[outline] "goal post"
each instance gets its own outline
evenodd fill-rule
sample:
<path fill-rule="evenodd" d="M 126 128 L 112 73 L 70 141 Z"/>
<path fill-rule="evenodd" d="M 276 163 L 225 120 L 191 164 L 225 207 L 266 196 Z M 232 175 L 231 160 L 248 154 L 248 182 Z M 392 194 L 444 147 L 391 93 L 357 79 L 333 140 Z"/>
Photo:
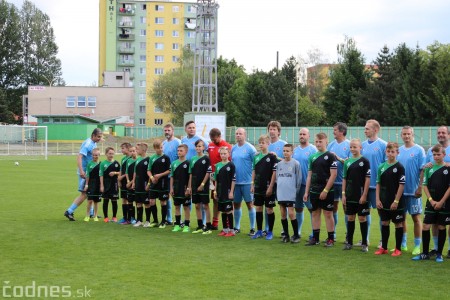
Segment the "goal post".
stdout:
<path fill-rule="evenodd" d="M 0 159 L 4 159 L 16 156 L 18 156 L 22 159 L 48 159 L 48 126 L 16 125 L 0 125 Z"/>

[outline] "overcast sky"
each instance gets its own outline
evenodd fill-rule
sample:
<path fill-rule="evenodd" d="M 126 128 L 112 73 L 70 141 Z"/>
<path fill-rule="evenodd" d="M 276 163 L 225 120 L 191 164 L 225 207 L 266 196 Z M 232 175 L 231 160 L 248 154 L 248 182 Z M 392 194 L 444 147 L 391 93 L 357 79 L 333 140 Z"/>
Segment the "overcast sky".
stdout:
<path fill-rule="evenodd" d="M 307 51 L 318 47 L 330 63 L 337 60 L 336 45 L 344 41 L 344 34 L 356 39 L 357 46 L 366 59 L 366 63 L 370 63 L 385 44 L 392 49 L 405 42 L 410 48 L 418 45 L 423 49 L 435 41 L 447 44 L 450 38 L 450 0 L 397 0 L 393 1 L 381 0 L 374 1 L 354 0 L 235 0 L 217 0 L 220 6 L 219 11 L 218 54 L 227 59 L 233 58 L 250 72 L 254 69 L 270 70 L 276 63 L 276 51 L 280 52 L 280 66 L 290 56 L 306 56 Z M 56 35 L 56 42 L 59 48 L 59 57 L 62 61 L 63 77 L 68 85 L 91 85 L 97 83 L 98 74 L 98 0 L 31 0 L 35 5 L 49 16 Z M 7 0 L 20 8 L 24 0 Z"/>

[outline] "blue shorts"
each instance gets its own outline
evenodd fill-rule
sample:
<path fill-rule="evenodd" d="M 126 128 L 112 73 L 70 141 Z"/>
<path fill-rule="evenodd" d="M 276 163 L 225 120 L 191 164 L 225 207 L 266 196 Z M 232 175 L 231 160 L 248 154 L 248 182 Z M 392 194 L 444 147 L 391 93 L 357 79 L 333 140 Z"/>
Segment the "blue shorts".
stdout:
<path fill-rule="evenodd" d="M 333 188 L 334 190 L 334 201 L 336 202 L 341 201 L 342 193 L 342 184 L 334 184 Z"/>
<path fill-rule="evenodd" d="M 304 208 L 305 206 L 309 209 L 312 209 L 312 207 L 309 197 L 308 200 L 309 201 L 305 202 L 304 203 L 303 198 L 306 188 L 306 186 L 305 185 L 301 185 L 301 187 L 299 191 L 296 195 L 295 209 L 296 208 Z"/>
<path fill-rule="evenodd" d="M 86 183 L 86 179 L 82 178 L 79 174 L 78 177 L 78 191 L 80 192 L 84 192 L 85 185 Z"/>
<path fill-rule="evenodd" d="M 417 215 L 422 213 L 422 200 L 421 198 L 417 198 L 414 196 L 407 196 L 403 195 L 402 198 L 404 200 L 406 212 L 407 212 L 411 215 Z"/>
<path fill-rule="evenodd" d="M 367 201 L 369 202 L 369 207 L 373 209 L 376 208 L 376 189 L 370 188 L 369 189 L 367 197 Z"/>
<path fill-rule="evenodd" d="M 252 195 L 250 192 L 251 188 L 251 184 L 238 184 L 240 185 L 235 185 L 234 196 L 234 202 L 237 203 L 241 203 L 243 199 L 246 202 L 251 202 L 252 200 Z"/>

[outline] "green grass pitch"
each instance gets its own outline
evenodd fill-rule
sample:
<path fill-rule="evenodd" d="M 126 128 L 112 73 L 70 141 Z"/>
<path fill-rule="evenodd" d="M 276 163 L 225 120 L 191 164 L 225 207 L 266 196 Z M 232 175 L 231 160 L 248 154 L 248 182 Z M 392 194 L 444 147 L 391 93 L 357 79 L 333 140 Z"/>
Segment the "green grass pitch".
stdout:
<path fill-rule="evenodd" d="M 281 225 L 278 212 L 274 232 L 276 236 L 272 241 L 250 239 L 246 234 L 249 230 L 247 209 L 243 207 L 242 233 L 233 238 L 218 237 L 216 232 L 208 236 L 171 232 L 171 226 L 164 229 L 123 226 L 112 223 L 83 222 L 85 203 L 75 212 L 76 222 L 70 222 L 62 215 L 76 196 L 76 160 L 74 156 L 53 156 L 46 160 L 24 160 L 12 157 L 0 159 L 1 196 L 0 223 L 0 270 L 3 292 L 12 294 L 13 286 L 18 294 L 21 286 L 29 286 L 33 281 L 36 286 L 70 287 L 72 297 L 79 289 L 90 289 L 89 296 L 94 299 L 303 299 L 357 298 L 370 299 L 441 299 L 447 297 L 448 283 L 446 279 L 450 273 L 450 261 L 439 264 L 433 261 L 419 262 L 411 261 L 411 250 L 397 258 L 386 255 L 379 257 L 373 254 L 379 239 L 378 216 L 372 211 L 373 220 L 369 253 L 361 253 L 358 247 L 351 251 L 341 251 L 345 231 L 342 207 L 337 231 L 338 241 L 334 248 L 307 247 L 303 245 L 310 231 L 310 217 L 306 212 L 301 244 L 280 244 Z M 408 216 L 408 248 L 413 248 L 412 220 Z M 394 243 L 394 232 L 391 224 L 390 248 Z M 359 226 L 356 225 L 355 240 L 359 240 Z M 326 231 L 322 220 L 322 239 Z M 191 216 L 195 227 L 195 212 Z M 21 165 L 15 166 L 14 161 L 19 161 Z M 121 216 L 121 208 L 119 203 L 119 219 Z"/>

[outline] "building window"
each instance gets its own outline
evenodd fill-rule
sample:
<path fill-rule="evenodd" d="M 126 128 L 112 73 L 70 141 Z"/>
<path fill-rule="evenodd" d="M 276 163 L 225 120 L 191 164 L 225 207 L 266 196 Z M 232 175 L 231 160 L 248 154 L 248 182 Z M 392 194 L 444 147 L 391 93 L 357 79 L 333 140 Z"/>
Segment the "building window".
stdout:
<path fill-rule="evenodd" d="M 195 32 L 193 31 L 188 31 L 187 33 L 187 37 L 190 38 L 195 38 Z"/>
<path fill-rule="evenodd" d="M 146 4 L 141 4 L 141 10 L 146 10 Z"/>
<path fill-rule="evenodd" d="M 77 99 L 77 106 L 80 107 L 86 107 L 86 97 L 84 96 L 78 96 Z"/>
<path fill-rule="evenodd" d="M 146 17 L 142 16 L 140 18 L 140 22 L 141 24 L 145 24 L 146 22 Z"/>
<path fill-rule="evenodd" d="M 141 50 L 145 50 L 146 48 L 146 42 L 140 42 L 140 48 Z"/>
<path fill-rule="evenodd" d="M 141 105 L 140 107 L 139 105 L 139 112 L 141 113 L 145 113 L 146 111 L 146 106 Z"/>
<path fill-rule="evenodd" d="M 159 126 L 163 125 L 163 119 L 154 119 L 154 125 Z"/>
<path fill-rule="evenodd" d="M 146 60 L 146 55 L 140 55 L 140 60 L 141 62 L 145 62 Z"/>
<path fill-rule="evenodd" d="M 141 75 L 145 75 L 146 73 L 146 68 L 144 67 L 140 67 L 139 72 Z"/>
<path fill-rule="evenodd" d="M 172 33 L 172 37 L 179 37 L 179 31 L 175 30 L 173 30 Z"/>
<path fill-rule="evenodd" d="M 145 125 L 145 118 L 139 118 L 139 125 Z"/>
<path fill-rule="evenodd" d="M 145 80 L 141 80 L 139 83 L 139 86 L 142 87 L 146 87 L 146 81 Z"/>
<path fill-rule="evenodd" d="M 74 123 L 74 118 L 54 118 L 53 121 L 53 123 Z"/>
<path fill-rule="evenodd" d="M 177 25 L 179 24 L 179 19 L 177 18 L 173 18 L 172 20 L 172 24 Z"/>
<path fill-rule="evenodd" d="M 179 62 L 179 57 L 177 56 L 172 56 L 172 62 Z"/>
<path fill-rule="evenodd" d="M 178 50 L 179 48 L 179 44 L 177 43 L 173 43 L 172 46 L 173 51 L 174 50 Z"/>
<path fill-rule="evenodd" d="M 155 68 L 155 75 L 163 75 L 164 71 L 164 69 L 162 68 Z"/>
<path fill-rule="evenodd" d="M 163 37 L 164 35 L 164 31 L 162 30 L 155 30 L 155 36 L 158 37 Z"/>
<path fill-rule="evenodd" d="M 155 5 L 155 11 L 164 11 L 164 6 L 162 5 Z"/>
<path fill-rule="evenodd" d="M 74 96 L 70 96 L 66 97 L 66 107 L 75 107 L 76 97 Z"/>
<path fill-rule="evenodd" d="M 163 50 L 164 48 L 164 44 L 162 43 L 155 43 L 155 49 L 159 50 Z"/>
<path fill-rule="evenodd" d="M 154 108 L 154 112 L 157 113 L 163 113 L 163 112 L 162 108 L 155 106 Z"/>
<path fill-rule="evenodd" d="M 190 13 L 196 13 L 196 8 L 194 6 L 190 5 L 188 5 L 187 11 Z"/>
<path fill-rule="evenodd" d="M 42 123 L 50 123 L 50 118 L 42 118 Z"/>
<path fill-rule="evenodd" d="M 139 100 L 141 101 L 145 101 L 146 99 L 146 94 L 144 93 L 140 93 L 139 96 Z"/>
<path fill-rule="evenodd" d="M 88 107 L 96 107 L 96 97 L 92 96 L 88 96 Z"/>
<path fill-rule="evenodd" d="M 155 17 L 155 24 L 164 24 L 164 18 L 160 17 Z"/>
<path fill-rule="evenodd" d="M 175 12 L 179 12 L 179 6 L 178 5 L 174 5 L 172 8 L 172 11 Z"/>
<path fill-rule="evenodd" d="M 140 29 L 140 36 L 146 36 L 146 29 Z"/>
<path fill-rule="evenodd" d="M 156 55 L 155 57 L 155 61 L 158 62 L 164 62 L 164 56 L 160 55 Z"/>

